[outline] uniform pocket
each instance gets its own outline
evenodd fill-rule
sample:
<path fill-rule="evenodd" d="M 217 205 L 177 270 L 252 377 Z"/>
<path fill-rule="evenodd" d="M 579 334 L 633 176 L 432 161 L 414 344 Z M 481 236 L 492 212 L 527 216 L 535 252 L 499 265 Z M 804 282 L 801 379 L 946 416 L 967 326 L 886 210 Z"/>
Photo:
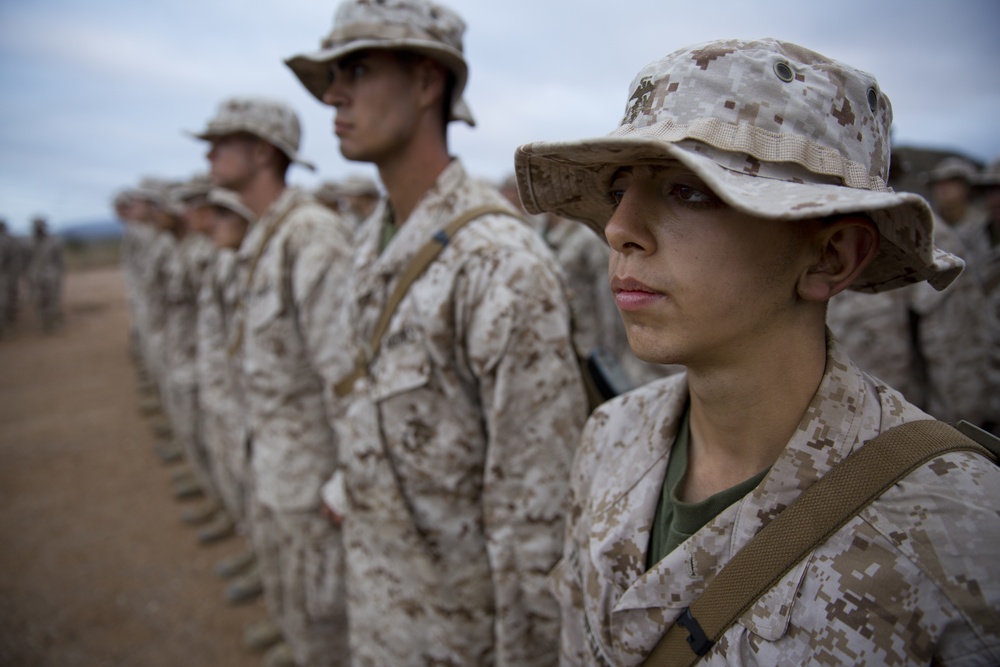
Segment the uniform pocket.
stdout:
<path fill-rule="evenodd" d="M 372 372 L 372 397 L 375 402 L 381 402 L 390 398 L 423 387 L 429 383 L 431 372 L 430 358 L 424 342 L 423 334 L 414 326 L 408 325 L 387 335 Z"/>

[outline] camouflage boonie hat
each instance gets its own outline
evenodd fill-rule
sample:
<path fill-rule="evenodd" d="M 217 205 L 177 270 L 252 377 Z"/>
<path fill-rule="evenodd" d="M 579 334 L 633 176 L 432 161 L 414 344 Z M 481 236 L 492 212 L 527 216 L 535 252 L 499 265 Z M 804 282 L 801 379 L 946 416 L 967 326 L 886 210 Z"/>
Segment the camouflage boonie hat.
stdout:
<path fill-rule="evenodd" d="M 214 187 L 209 190 L 207 197 L 207 204 L 228 210 L 245 219 L 250 223 L 254 222 L 256 217 L 253 213 L 241 200 L 238 194 L 230 189 Z"/>
<path fill-rule="evenodd" d="M 375 181 L 371 178 L 359 175 L 352 175 L 345 179 L 339 186 L 340 194 L 350 196 L 365 196 L 380 197 L 381 193 Z"/>
<path fill-rule="evenodd" d="M 332 31 L 321 42 L 319 51 L 301 54 L 288 58 L 285 62 L 309 91 L 320 101 L 329 85 L 328 70 L 330 63 L 351 53 L 363 50 L 375 49 L 408 51 L 424 55 L 440 63 L 454 75 L 455 80 L 449 120 L 461 120 L 472 126 L 476 125 L 473 116 L 462 96 L 468 79 L 468 66 L 463 54 L 464 21 L 451 9 L 427 0 L 348 0 L 340 5 L 335 15 Z"/>
<path fill-rule="evenodd" d="M 301 138 L 301 126 L 297 115 L 288 105 L 281 101 L 260 97 L 247 96 L 227 98 L 220 104 L 216 114 L 201 133 L 189 132 L 191 136 L 207 141 L 211 141 L 220 137 L 243 132 L 251 134 L 275 146 L 293 162 L 314 170 L 316 166 L 300 157 L 298 152 Z"/>
<path fill-rule="evenodd" d="M 753 41 L 723 40 L 681 49 L 643 68 L 632 82 L 623 119 L 618 128 L 605 137 L 569 142 L 540 142 L 518 147 L 514 158 L 520 196 L 529 213 L 549 212 L 585 222 L 601 235 L 614 210 L 607 196 L 611 176 L 620 166 L 647 161 L 677 160 L 696 174 L 728 205 L 751 216 L 771 219 L 802 220 L 861 212 L 876 224 L 881 236 L 878 254 L 850 288 L 865 292 L 882 291 L 925 280 L 939 290 L 951 283 L 963 269 L 963 260 L 933 247 L 933 215 L 927 201 L 913 193 L 896 193 L 885 184 L 889 171 L 891 104 L 872 76 L 797 45 L 769 39 Z"/>
<path fill-rule="evenodd" d="M 978 172 L 977 167 L 967 160 L 956 156 L 945 158 L 935 165 L 934 168 L 925 174 L 925 181 L 930 184 L 947 180 L 961 180 L 969 184 L 973 183 L 977 180 Z"/>
<path fill-rule="evenodd" d="M 212 186 L 208 175 L 204 174 L 197 174 L 186 182 L 181 184 L 175 193 L 177 198 L 185 205 L 189 206 L 196 203 L 198 200 L 206 198 Z"/>
<path fill-rule="evenodd" d="M 323 181 L 313 192 L 313 196 L 321 202 L 332 205 L 337 205 L 341 196 L 340 185 L 337 181 Z"/>

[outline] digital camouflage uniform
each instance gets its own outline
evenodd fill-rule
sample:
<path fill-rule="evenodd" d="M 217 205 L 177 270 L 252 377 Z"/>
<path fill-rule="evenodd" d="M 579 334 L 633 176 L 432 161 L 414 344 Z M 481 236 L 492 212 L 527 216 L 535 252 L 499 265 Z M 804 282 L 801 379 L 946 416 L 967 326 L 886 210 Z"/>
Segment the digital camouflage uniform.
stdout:
<path fill-rule="evenodd" d="M 260 219 L 252 224 L 236 256 L 237 305 L 229 334 L 246 406 L 246 428 L 254 490 L 251 525 L 254 548 L 260 565 L 269 611 L 284 633 L 299 665 L 343 664 L 347 656 L 342 573 L 343 561 L 340 530 L 332 527 L 320 511 L 320 488 L 334 470 L 338 448 L 324 409 L 323 389 L 315 364 L 341 349 L 332 327 L 340 303 L 350 247 L 349 234 L 342 220 L 301 190 L 289 187 Z M 268 230 L 277 223 L 277 231 L 268 239 Z M 250 266 L 259 257 L 250 283 Z"/>
<path fill-rule="evenodd" d="M 793 437 L 759 486 L 647 571 L 644 557 L 670 451 L 687 399 L 685 375 L 654 382 L 599 408 L 588 423 L 573 473 L 567 551 L 552 579 L 563 608 L 562 665 L 639 665 L 682 610 L 691 604 L 723 565 L 771 519 L 840 460 L 878 434 L 898 424 L 928 417 L 895 391 L 860 371 L 832 339 L 823 380 Z M 794 568 L 731 627 L 699 665 L 994 665 L 1000 658 L 1000 580 L 993 571 L 1000 554 L 1000 468 L 978 455 L 954 452 L 925 464 L 855 517 Z"/>
<path fill-rule="evenodd" d="M 463 227 L 406 292 L 370 363 L 345 397 L 342 378 L 332 407 L 340 443 L 346 501 L 330 508 L 344 515 L 351 653 L 355 666 L 496 665 L 524 667 L 553 664 L 556 652 L 557 609 L 545 586 L 545 575 L 558 557 L 569 463 L 586 413 L 586 401 L 570 334 L 570 315 L 552 256 L 537 233 L 516 217 L 492 213 Z M 460 214 L 486 204 L 514 211 L 493 187 L 471 179 L 455 158 L 437 176 L 405 220 L 396 220 L 384 199 L 358 231 L 349 300 L 340 331 L 351 334 L 354 349 L 365 349 L 393 288 L 420 248 Z M 464 21 L 448 7 L 422 0 L 358 0 L 339 4 L 332 29 L 318 51 L 285 60 L 311 94 L 321 100 L 330 83 L 330 64 L 358 50 L 391 49 L 427 56 L 445 67 L 451 75 L 451 99 L 445 119 L 475 124 L 463 97 L 468 71 L 463 52 Z M 380 253 L 387 222 L 396 227 L 395 235 Z"/>
<path fill-rule="evenodd" d="M 211 241 L 201 233 L 192 233 L 184 236 L 175 246 L 166 266 L 166 312 L 164 334 L 164 346 L 169 357 L 167 368 L 168 402 L 174 434 L 183 448 L 186 459 L 203 491 L 212 497 L 216 495 L 210 461 L 205 449 L 202 431 L 202 417 L 198 402 L 197 351 L 198 294 L 215 251 Z"/>
<path fill-rule="evenodd" d="M 912 403 L 938 419 L 950 422 L 965 420 L 978 425 L 984 423 L 991 410 L 987 375 L 983 370 L 991 356 L 986 300 L 976 276 L 970 270 L 939 292 L 926 283 L 919 283 L 889 291 L 872 294 L 848 291 L 836 295 L 829 303 L 827 322 L 854 361 L 864 370 L 900 392 Z M 968 254 L 954 231 L 941 221 L 935 225 L 935 245 L 964 258 Z"/>
<path fill-rule="evenodd" d="M 62 243 L 56 236 L 43 232 L 35 235 L 31 242 L 29 259 L 27 269 L 27 279 L 39 324 L 44 330 L 52 330 L 62 318 L 61 298 L 63 275 L 64 269 Z M 40 224 L 44 231 L 44 221 Z M 36 221 L 37 230 L 39 221 Z"/>
<path fill-rule="evenodd" d="M 12 294 L 17 287 L 19 275 L 20 253 L 18 243 L 7 231 L 5 223 L 0 223 L 4 226 L 0 230 L 0 335 L 2 335 L 13 322 L 12 313 L 12 301 L 16 301 Z"/>
<path fill-rule="evenodd" d="M 197 340 L 197 373 L 205 450 L 210 460 L 214 486 L 218 490 L 219 499 L 229 515 L 238 524 L 243 524 L 246 512 L 246 487 L 247 463 L 245 450 L 244 411 L 240 390 L 230 363 L 227 346 L 229 325 L 235 300 L 235 251 L 224 248 L 218 250 L 204 277 L 198 297 Z"/>
<path fill-rule="evenodd" d="M 614 171 L 639 164 L 672 162 L 702 180 L 717 200 L 710 205 L 767 220 L 810 221 L 855 213 L 871 219 L 880 241 L 873 260 L 861 267 L 849 288 L 875 293 L 925 281 L 940 291 L 961 272 L 962 261 L 933 246 L 933 212 L 921 197 L 887 188 L 891 107 L 872 76 L 797 45 L 768 40 L 719 41 L 682 49 L 646 66 L 633 81 L 622 124 L 608 136 L 572 142 L 541 142 L 518 147 L 514 163 L 525 208 L 579 219 L 601 232 L 615 210 L 608 192 Z M 565 550 L 551 580 L 562 611 L 561 665 L 640 665 L 685 608 L 713 581 L 719 570 L 773 518 L 846 456 L 892 426 L 928 417 L 894 390 L 858 369 L 827 329 L 825 372 L 793 435 L 753 490 L 721 511 L 648 570 L 649 542 L 679 426 L 691 398 L 685 373 L 648 384 L 600 406 L 588 421 L 573 468 Z M 1000 661 L 1000 579 L 993 573 L 1000 554 L 1000 468 L 977 454 L 941 455 L 912 472 L 800 561 L 738 619 L 697 663 L 705 665 L 991 665 Z"/>
<path fill-rule="evenodd" d="M 981 283 L 987 303 L 986 316 L 988 321 L 990 358 L 987 367 L 989 386 L 986 394 L 992 398 L 988 418 L 995 434 L 1000 435 L 1000 220 L 988 211 L 981 218 L 956 230 L 964 242 L 968 253 L 966 259 L 970 270 Z M 985 191 L 984 196 L 988 198 L 1000 198 L 1000 161 L 995 161 L 978 177 L 976 185 Z"/>
<path fill-rule="evenodd" d="M 348 499 L 344 529 L 347 558 L 352 660 L 358 665 L 546 665 L 554 663 L 558 620 L 554 601 L 546 590 L 545 577 L 559 555 L 568 469 L 587 409 L 569 333 L 569 313 L 551 256 L 540 237 L 521 220 L 507 215 L 487 215 L 462 228 L 406 294 L 392 320 L 367 376 L 357 381 L 345 402 L 346 416 L 337 421 Z M 456 160 L 442 173 L 381 255 L 378 249 L 387 212 L 385 202 L 359 231 L 350 302 L 345 314 L 358 342 L 366 342 L 398 276 L 425 241 L 464 211 L 485 204 L 510 207 L 491 186 L 475 182 Z"/>

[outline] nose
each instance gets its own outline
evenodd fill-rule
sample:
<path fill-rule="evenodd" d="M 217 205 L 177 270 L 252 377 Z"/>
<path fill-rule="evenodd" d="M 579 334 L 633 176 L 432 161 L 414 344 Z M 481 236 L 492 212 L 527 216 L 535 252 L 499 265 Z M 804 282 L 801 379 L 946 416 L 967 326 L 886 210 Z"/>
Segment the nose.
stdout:
<path fill-rule="evenodd" d="M 620 202 L 605 227 L 605 236 L 612 249 L 623 254 L 652 252 L 654 241 L 645 222 L 641 198 L 636 188 L 629 188 L 623 194 Z"/>
<path fill-rule="evenodd" d="M 329 83 L 321 98 L 324 104 L 338 108 L 343 104 L 344 98 L 344 87 L 341 77 L 331 74 Z"/>

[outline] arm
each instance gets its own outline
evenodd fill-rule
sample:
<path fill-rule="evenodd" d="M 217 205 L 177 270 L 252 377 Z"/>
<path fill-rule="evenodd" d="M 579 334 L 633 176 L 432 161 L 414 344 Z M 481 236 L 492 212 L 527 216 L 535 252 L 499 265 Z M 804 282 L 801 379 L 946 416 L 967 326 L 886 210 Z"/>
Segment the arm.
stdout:
<path fill-rule="evenodd" d="M 466 338 L 470 365 L 479 380 L 480 397 L 488 439 L 483 492 L 483 517 L 496 601 L 495 630 L 497 665 L 546 665 L 556 662 L 559 611 L 547 588 L 547 575 L 560 556 L 564 513 L 571 461 L 586 414 L 586 401 L 569 332 L 569 313 L 558 278 L 536 256 L 514 251 L 497 262 L 484 262 L 483 272 L 490 277 L 480 300 L 471 299 Z"/>

